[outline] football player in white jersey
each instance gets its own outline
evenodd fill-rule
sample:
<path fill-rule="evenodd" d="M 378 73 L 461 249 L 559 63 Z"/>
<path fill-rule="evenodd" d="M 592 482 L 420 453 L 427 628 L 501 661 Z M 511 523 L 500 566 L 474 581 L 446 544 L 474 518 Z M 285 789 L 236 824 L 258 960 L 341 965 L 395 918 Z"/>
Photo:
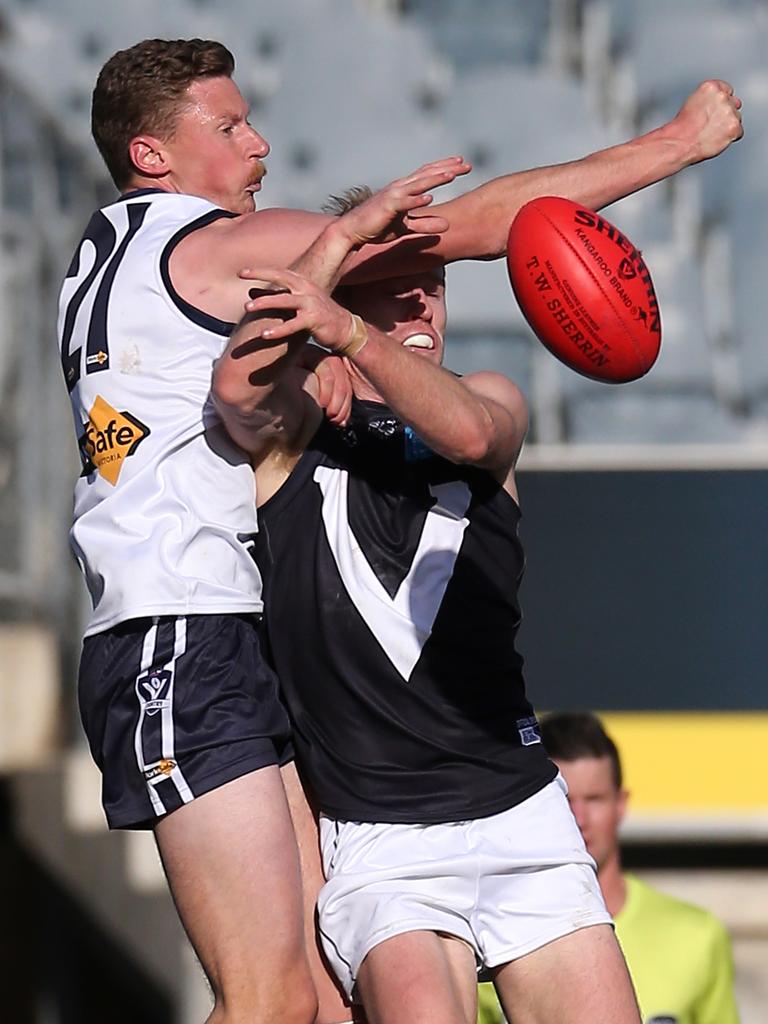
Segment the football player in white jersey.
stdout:
<path fill-rule="evenodd" d="M 221 44 L 197 40 L 148 40 L 110 58 L 100 74 L 93 96 L 93 134 L 122 198 L 95 214 L 73 259 L 62 290 L 59 324 L 62 360 L 83 460 L 72 539 L 92 595 L 94 611 L 84 646 L 80 680 L 81 711 L 94 756 L 104 772 L 104 804 L 113 827 L 153 826 L 177 907 L 213 987 L 215 1006 L 209 1021 L 313 1020 L 317 1006 L 302 935 L 298 864 L 286 793 L 300 807 L 299 788 L 288 767 L 282 779 L 277 765 L 290 757 L 285 719 L 275 698 L 274 679 L 261 665 L 251 617 L 260 610 L 259 577 L 247 558 L 255 525 L 252 484 L 245 457 L 227 441 L 207 400 L 212 364 L 243 307 L 249 286 L 237 272 L 258 262 L 287 266 L 324 230 L 330 247 L 350 252 L 344 271 L 381 275 L 412 265 L 463 258 L 497 258 L 504 253 L 508 225 L 520 205 L 536 195 L 558 193 L 597 207 L 719 152 L 741 134 L 739 102 L 721 81 L 701 85 L 669 124 L 631 142 L 568 164 L 501 177 L 431 212 L 427 191 L 469 170 L 461 157 L 438 161 L 380 193 L 375 205 L 342 221 L 300 211 L 254 210 L 269 144 L 249 125 L 247 106 L 231 78 L 234 60 Z M 394 221 L 383 248 L 365 245 Z M 328 1003 L 320 1016 L 331 1021 L 339 1009 Z"/>

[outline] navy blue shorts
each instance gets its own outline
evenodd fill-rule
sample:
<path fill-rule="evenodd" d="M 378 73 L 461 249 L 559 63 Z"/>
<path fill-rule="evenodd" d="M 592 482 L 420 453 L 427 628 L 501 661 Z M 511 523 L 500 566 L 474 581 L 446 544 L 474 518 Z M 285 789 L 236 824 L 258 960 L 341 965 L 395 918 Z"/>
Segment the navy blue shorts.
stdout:
<path fill-rule="evenodd" d="M 263 660 L 259 644 L 257 617 L 245 615 L 198 615 L 131 620 L 84 640 L 79 677 L 80 712 L 91 752 L 103 775 L 103 804 L 110 828 L 151 828 L 161 817 L 199 796 L 254 770 L 292 760 L 289 719 L 279 697 L 277 678 Z"/>

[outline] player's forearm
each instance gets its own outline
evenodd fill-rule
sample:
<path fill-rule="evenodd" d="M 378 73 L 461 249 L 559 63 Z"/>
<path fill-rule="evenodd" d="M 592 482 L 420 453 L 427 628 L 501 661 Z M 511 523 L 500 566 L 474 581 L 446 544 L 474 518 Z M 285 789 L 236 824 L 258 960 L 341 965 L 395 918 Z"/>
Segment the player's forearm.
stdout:
<path fill-rule="evenodd" d="M 212 397 L 217 410 L 234 440 L 244 448 L 243 435 L 266 431 L 278 418 L 271 408 L 271 399 L 275 390 L 295 364 L 306 345 L 306 339 L 303 334 L 280 341 L 264 340 L 260 332 L 271 323 L 282 322 L 273 319 L 245 316 L 232 334 L 224 352 L 214 366 L 212 385 Z"/>
<path fill-rule="evenodd" d="M 266 341 L 262 336 L 262 331 L 278 321 L 270 318 L 267 311 L 247 314 L 233 333 L 214 373 L 214 396 L 222 415 L 233 415 L 245 421 L 260 423 L 272 392 L 294 365 L 299 354 L 306 346 L 306 333 L 279 341 Z M 301 255 L 293 261 L 290 269 L 330 293 L 338 279 L 340 270 L 346 258 L 356 245 L 345 230 L 341 218 L 329 221 Z M 283 319 L 291 318 L 286 314 Z"/>
<path fill-rule="evenodd" d="M 338 218 L 328 224 L 309 247 L 291 265 L 291 269 L 330 293 L 335 288 L 341 274 L 341 269 L 350 253 L 359 247 L 344 230 L 343 219 Z"/>
<path fill-rule="evenodd" d="M 484 464 L 494 446 L 496 427 L 493 417 L 481 400 L 465 388 L 453 374 L 406 349 L 368 325 L 368 342 L 354 357 L 353 362 L 397 415 L 414 430 L 429 447 L 451 461 L 458 463 Z"/>
<path fill-rule="evenodd" d="M 592 209 L 599 209 L 636 191 L 676 173 L 692 162 L 692 151 L 680 140 L 666 136 L 662 128 L 650 135 L 591 155 L 577 161 L 525 171 L 498 178 L 440 208 L 440 212 L 450 221 L 450 227 L 436 247 L 447 262 L 463 258 L 492 259 L 505 255 L 509 226 L 520 208 L 531 199 L 547 195 L 563 196 Z"/>

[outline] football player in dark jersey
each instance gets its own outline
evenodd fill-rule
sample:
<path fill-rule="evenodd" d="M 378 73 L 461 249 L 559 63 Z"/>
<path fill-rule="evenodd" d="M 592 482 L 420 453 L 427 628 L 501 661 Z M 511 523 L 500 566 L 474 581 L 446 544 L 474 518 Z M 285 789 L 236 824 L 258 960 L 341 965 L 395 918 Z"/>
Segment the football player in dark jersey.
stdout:
<path fill-rule="evenodd" d="M 489 969 L 507 1014 L 517 1024 L 640 1024 L 636 1000 L 586 849 L 567 803 L 564 786 L 540 744 L 537 722 L 525 694 L 515 636 L 520 618 L 517 589 L 523 566 L 514 471 L 527 428 L 526 401 L 512 380 L 494 372 L 457 377 L 441 367 L 445 318 L 443 273 L 433 271 L 339 289 L 347 308 L 329 296 L 339 266 L 319 241 L 290 269 L 246 272 L 273 292 L 255 298 L 216 369 L 213 391 L 223 417 L 254 457 L 259 505 L 258 557 L 264 577 L 269 646 L 292 717 L 297 755 L 320 810 L 320 843 L 327 882 L 319 894 L 319 928 L 325 951 L 349 998 L 361 1000 L 372 1024 L 411 1020 L 469 1024 L 476 1019 L 476 966 Z M 296 364 L 308 330 L 325 348 L 342 356 L 354 391 L 351 415 L 343 428 L 325 421 L 318 400 L 323 378 Z"/>

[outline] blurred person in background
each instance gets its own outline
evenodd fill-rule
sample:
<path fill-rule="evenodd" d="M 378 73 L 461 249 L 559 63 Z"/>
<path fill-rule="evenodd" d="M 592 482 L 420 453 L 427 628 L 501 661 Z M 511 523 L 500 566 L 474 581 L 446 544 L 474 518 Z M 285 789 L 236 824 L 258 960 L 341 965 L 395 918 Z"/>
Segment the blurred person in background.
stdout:
<path fill-rule="evenodd" d="M 213 986 L 216 1003 L 210 1022 L 274 1019 L 308 1023 L 317 1009 L 298 921 L 298 865 L 287 801 L 299 788 L 288 768 L 281 779 L 278 767 L 289 753 L 287 729 L 271 676 L 263 667 L 251 619 L 261 612 L 261 581 L 249 555 L 256 529 L 253 480 L 247 460 L 226 438 L 208 402 L 211 370 L 242 310 L 248 286 L 237 273 L 257 261 L 288 266 L 326 228 L 345 246 L 349 241 L 324 215 L 282 210 L 254 211 L 270 146 L 248 122 L 248 107 L 232 79 L 234 59 L 221 43 L 199 40 L 147 40 L 110 58 L 99 75 L 92 102 L 92 132 L 121 197 L 93 215 L 62 286 L 59 327 L 61 356 L 83 461 L 71 537 L 95 606 L 86 631 L 79 686 L 82 718 L 95 759 L 103 771 L 104 802 L 111 828 L 148 827 L 155 833 L 177 908 Z M 524 201 L 554 193 L 597 208 L 718 153 L 741 135 L 740 102 L 726 82 L 703 82 L 669 123 L 639 138 L 570 163 L 502 176 L 430 212 L 413 192 L 399 190 L 401 238 L 378 250 L 366 246 L 378 233 L 356 232 L 345 270 L 381 276 L 406 269 L 406 258 L 422 267 L 462 258 L 490 259 L 504 256 L 509 223 Z M 458 157 L 426 170 L 425 188 L 450 181 L 470 168 Z"/>
<path fill-rule="evenodd" d="M 738 1024 L 739 1018 L 733 989 L 734 971 L 730 938 L 721 922 L 706 910 L 656 890 L 631 873 L 622 872 L 619 833 L 630 793 L 624 788 L 619 751 L 598 717 L 591 713 L 573 712 L 547 715 L 541 722 L 542 742 L 567 782 L 569 802 L 588 849 L 596 863 L 600 886 L 628 964 L 646 1024 Z M 488 991 L 483 991 L 481 1021 L 486 1024 L 499 1019 L 499 1010 Z"/>
<path fill-rule="evenodd" d="M 619 829 L 626 812 L 629 793 L 623 786 L 622 765 L 617 747 L 595 714 L 574 712 L 548 715 L 542 722 L 542 739 L 549 755 L 559 767 L 568 787 L 569 801 L 588 850 L 596 862 L 600 885 L 633 979 L 645 1020 L 662 1024 L 739 1024 L 733 987 L 734 969 L 729 935 L 720 921 L 706 910 L 656 890 L 630 873 L 622 872 Z"/>

